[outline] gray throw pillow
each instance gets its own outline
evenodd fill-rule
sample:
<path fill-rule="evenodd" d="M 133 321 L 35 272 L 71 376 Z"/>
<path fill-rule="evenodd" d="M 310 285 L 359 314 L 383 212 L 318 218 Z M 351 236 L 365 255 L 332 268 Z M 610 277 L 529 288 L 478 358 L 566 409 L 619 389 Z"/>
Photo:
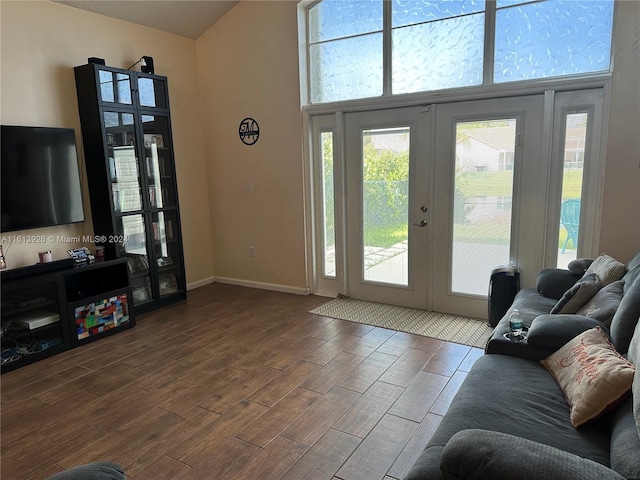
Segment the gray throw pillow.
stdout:
<path fill-rule="evenodd" d="M 567 267 L 569 271 L 575 274 L 583 275 L 587 270 L 593 261 L 593 259 L 584 258 L 580 258 L 570 262 Z"/>
<path fill-rule="evenodd" d="M 565 313 L 575 313 L 595 295 L 601 289 L 602 285 L 595 273 L 587 273 L 570 288 L 562 297 L 551 310 L 550 314 Z"/>
<path fill-rule="evenodd" d="M 608 285 L 599 290 L 589 301 L 575 313 L 593 318 L 601 322 L 606 326 L 609 326 L 618 307 L 622 299 L 624 280 L 619 280 Z"/>
<path fill-rule="evenodd" d="M 576 282 L 582 278 L 583 274 L 575 274 L 565 269 L 551 268 L 545 268 L 537 275 L 536 286 L 537 290 L 540 295 L 558 300 L 563 296 L 565 292 L 573 286 Z"/>

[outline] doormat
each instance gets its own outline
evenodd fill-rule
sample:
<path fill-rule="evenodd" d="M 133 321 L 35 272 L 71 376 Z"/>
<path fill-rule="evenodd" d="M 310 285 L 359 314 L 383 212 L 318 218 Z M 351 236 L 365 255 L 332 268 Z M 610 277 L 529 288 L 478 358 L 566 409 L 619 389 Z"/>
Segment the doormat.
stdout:
<path fill-rule="evenodd" d="M 311 311 L 309 313 L 410 333 L 480 348 L 484 348 L 493 331 L 492 327 L 483 320 L 441 313 L 358 300 L 343 296 L 339 297 Z"/>

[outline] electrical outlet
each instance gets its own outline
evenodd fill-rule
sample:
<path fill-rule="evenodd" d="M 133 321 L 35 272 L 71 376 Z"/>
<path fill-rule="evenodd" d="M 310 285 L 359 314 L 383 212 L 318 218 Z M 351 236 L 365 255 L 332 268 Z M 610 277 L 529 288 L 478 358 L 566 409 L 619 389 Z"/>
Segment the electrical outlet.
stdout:
<path fill-rule="evenodd" d="M 251 246 L 253 247 L 250 247 L 249 252 L 250 257 L 255 257 L 256 255 L 256 251 L 255 247 Z"/>
<path fill-rule="evenodd" d="M 249 193 L 253 193 L 253 182 L 248 182 L 247 185 L 247 192 Z"/>

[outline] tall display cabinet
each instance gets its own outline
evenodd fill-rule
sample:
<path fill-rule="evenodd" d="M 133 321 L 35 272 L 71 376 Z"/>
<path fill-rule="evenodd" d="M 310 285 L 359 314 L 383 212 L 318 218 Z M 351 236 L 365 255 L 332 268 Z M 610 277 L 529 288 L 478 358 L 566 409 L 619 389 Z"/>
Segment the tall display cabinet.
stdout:
<path fill-rule="evenodd" d="M 88 64 L 74 68 L 96 245 L 105 247 L 105 259 L 126 258 L 135 311 L 141 313 L 186 298 L 183 250 L 171 128 L 167 81 L 166 77 L 93 64 Z"/>

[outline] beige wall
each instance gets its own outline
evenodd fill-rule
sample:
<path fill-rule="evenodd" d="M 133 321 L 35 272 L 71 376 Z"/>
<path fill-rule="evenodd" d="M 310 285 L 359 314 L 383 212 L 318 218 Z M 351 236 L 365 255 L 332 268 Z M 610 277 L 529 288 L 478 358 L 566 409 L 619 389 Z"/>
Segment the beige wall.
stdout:
<path fill-rule="evenodd" d="M 197 40 L 198 62 L 202 103 L 206 112 L 206 146 L 211 175 L 209 180 L 212 220 L 214 227 L 215 279 L 274 288 L 288 287 L 293 291 L 306 291 L 302 151 L 302 118 L 299 103 L 297 20 L 297 2 L 248 2 L 242 1 Z M 238 138 L 238 126 L 244 117 L 253 117 L 260 125 L 260 137 L 256 145 L 246 146 Z M 249 257 L 250 246 L 256 248 L 256 257 Z M 246 192 L 248 182 L 253 182 L 253 193 Z"/>
<path fill-rule="evenodd" d="M 612 83 L 610 118 L 607 143 L 600 244 L 600 251 L 626 262 L 640 250 L 640 1 L 623 1 L 616 4 L 614 59 L 614 73 Z"/>
<path fill-rule="evenodd" d="M 169 90 L 184 241 L 187 282 L 193 284 L 209 281 L 213 274 L 212 229 L 209 220 L 209 200 L 202 125 L 197 78 L 195 41 L 149 28 L 46 1 L 4 1 L 0 2 L 1 51 L 0 120 L 4 124 L 68 127 L 75 128 L 83 177 L 84 165 L 73 66 L 87 63 L 87 58 L 93 56 L 105 58 L 108 65 L 126 69 L 144 54 L 154 57 L 156 73 L 169 77 Z M 66 250 L 77 245 L 57 242 L 42 245 L 8 244 L 3 242 L 9 268 L 33 264 L 38 261 L 37 250 L 52 249 L 54 259 L 68 258 Z M 82 224 L 24 231 L 20 235 L 69 236 L 93 235 L 86 182 L 84 188 L 86 222 Z"/>

